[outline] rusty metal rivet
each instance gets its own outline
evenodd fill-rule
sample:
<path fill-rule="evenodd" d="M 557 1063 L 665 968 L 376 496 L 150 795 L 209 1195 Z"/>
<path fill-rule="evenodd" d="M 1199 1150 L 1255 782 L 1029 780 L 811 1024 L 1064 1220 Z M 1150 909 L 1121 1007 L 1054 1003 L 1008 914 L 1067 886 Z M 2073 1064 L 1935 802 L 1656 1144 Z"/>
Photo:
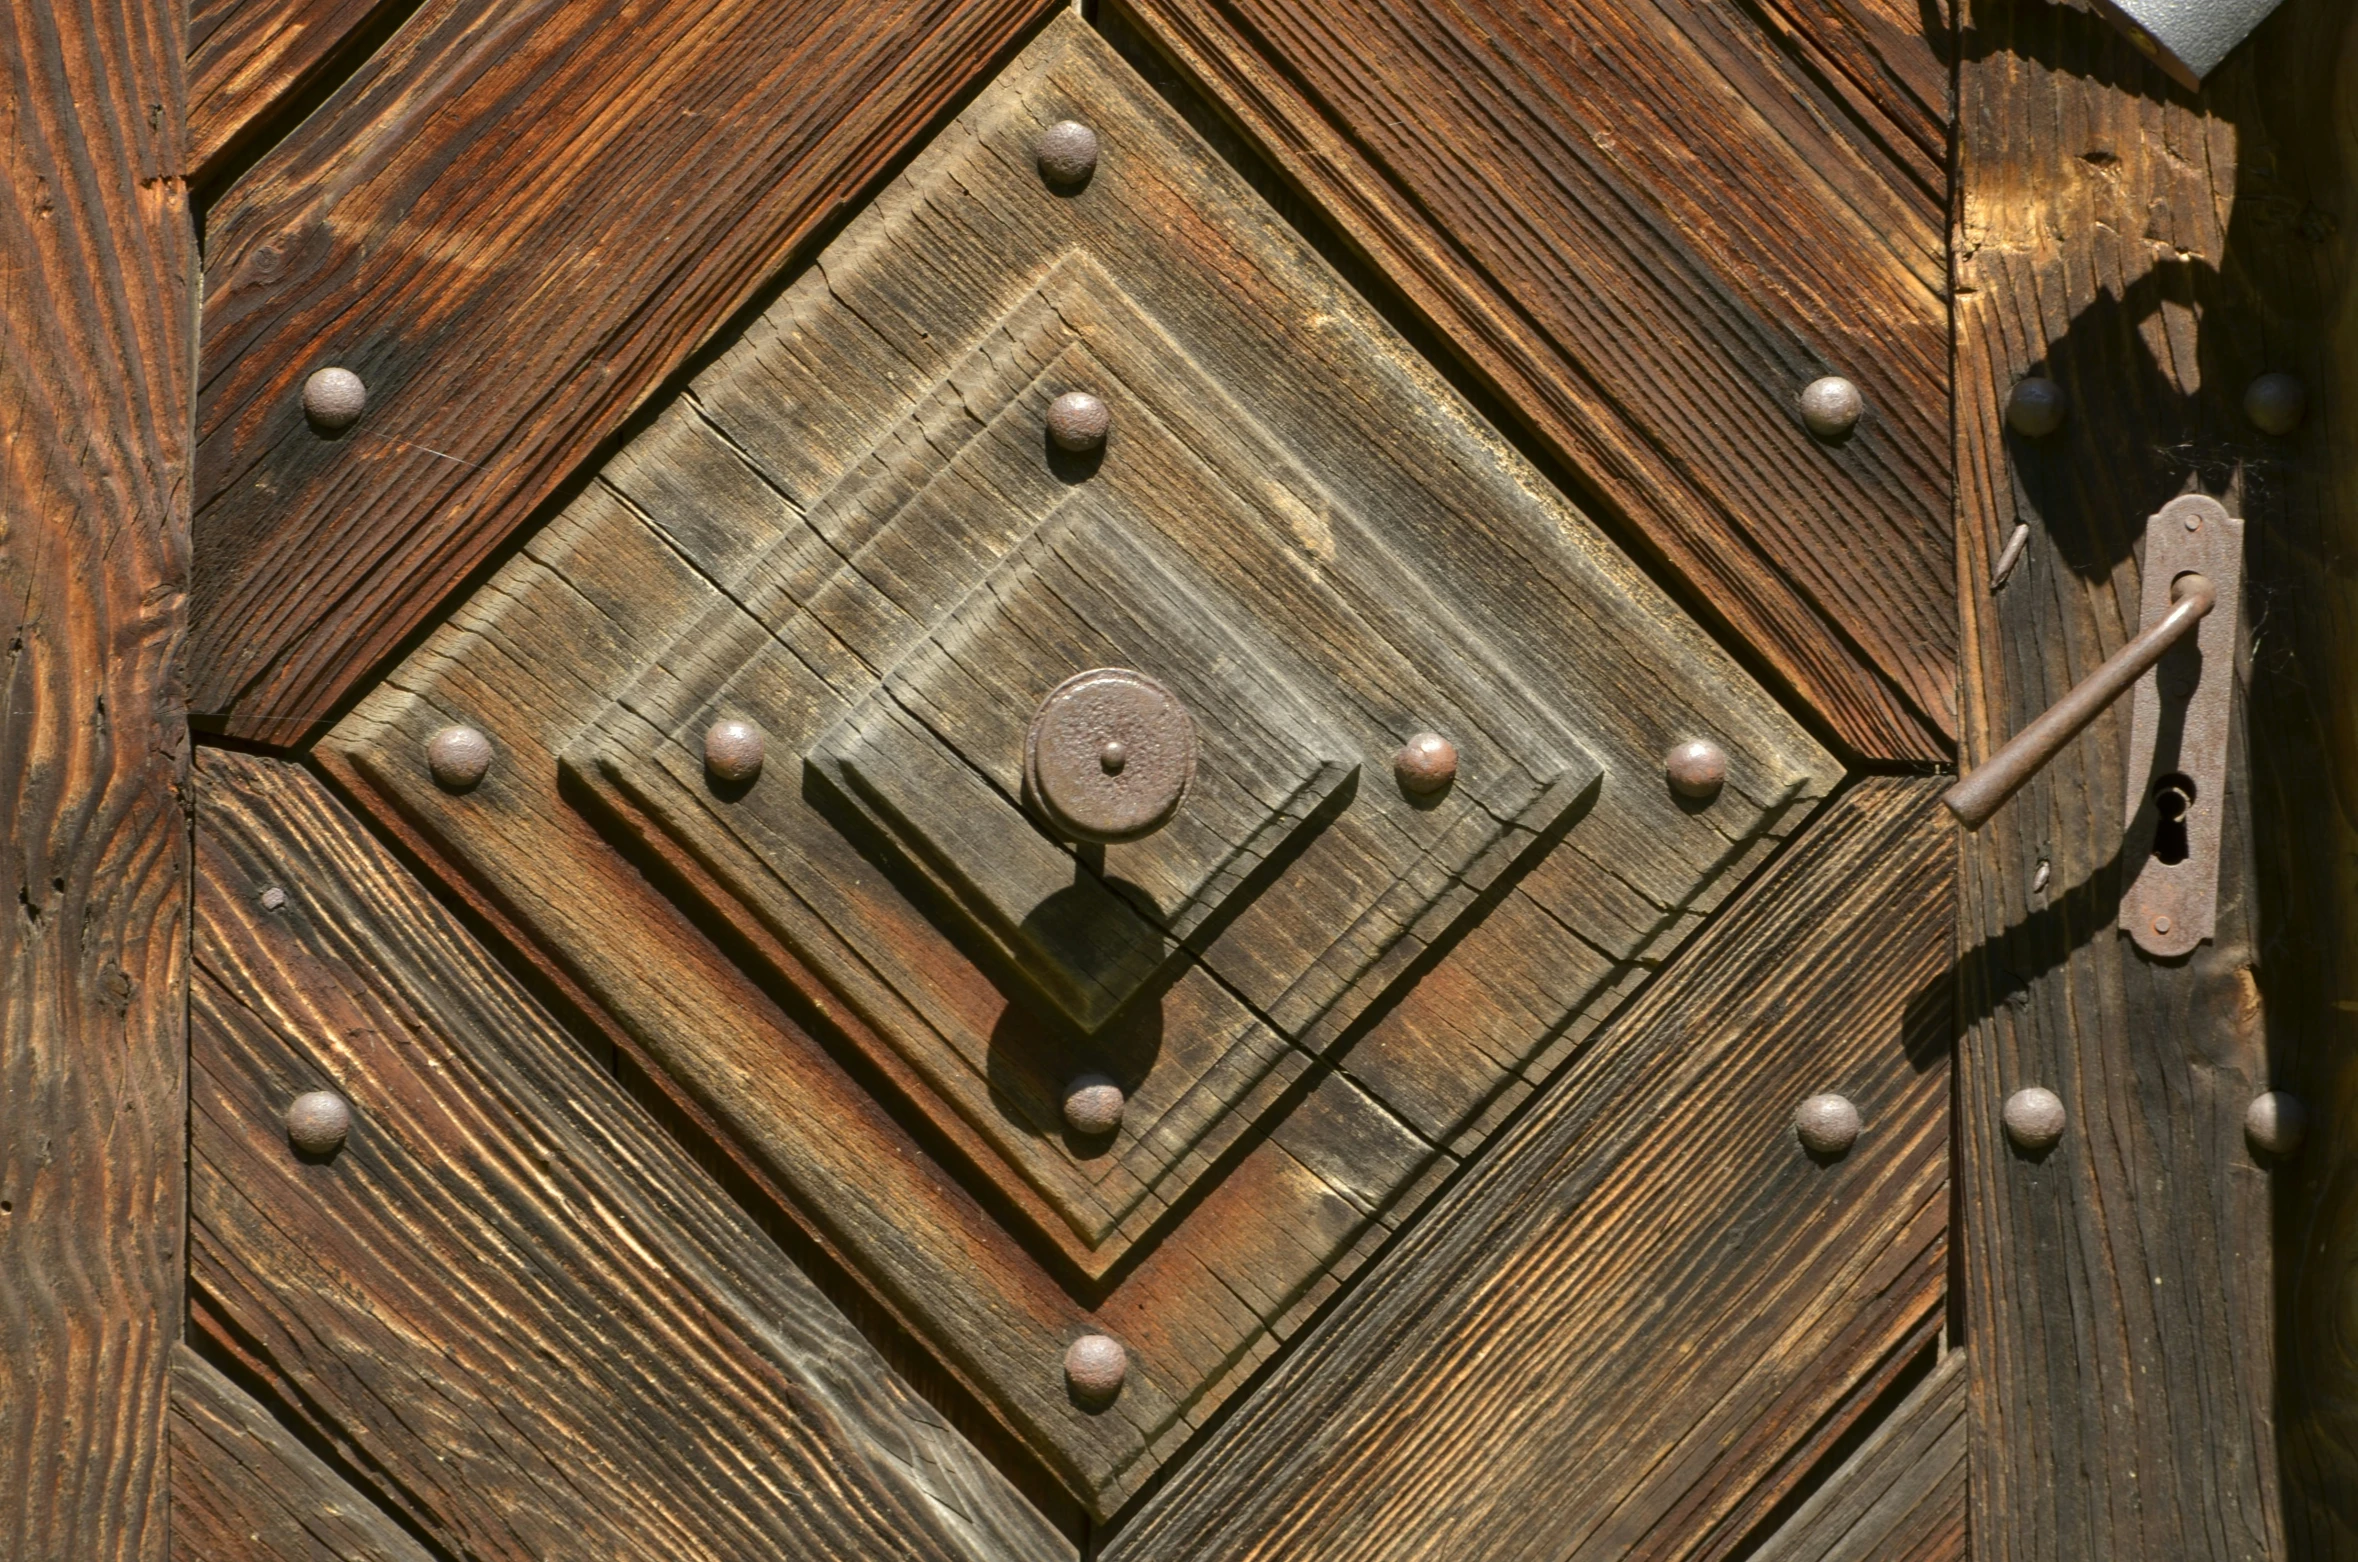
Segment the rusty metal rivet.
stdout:
<path fill-rule="evenodd" d="M 1395 754 L 1393 766 L 1397 780 L 1406 791 L 1419 796 L 1435 794 L 1450 786 L 1458 774 L 1459 756 L 1453 744 L 1437 733 L 1425 731 L 1413 735 Z"/>
<path fill-rule="evenodd" d="M 338 432 L 349 427 L 358 420 L 366 406 L 366 388 L 359 376 L 345 367 L 329 367 L 315 371 L 306 379 L 302 392 L 302 404 L 309 422 L 323 431 Z"/>
<path fill-rule="evenodd" d="M 1101 1334 L 1088 1334 L 1073 1341 L 1065 1355 L 1064 1370 L 1068 1387 L 1074 1398 L 1086 1407 L 1094 1409 L 1110 1404 L 1119 1393 L 1126 1377 L 1128 1359 L 1126 1351 L 1118 1341 Z"/>
<path fill-rule="evenodd" d="M 1724 786 L 1727 774 L 1727 755 L 1718 745 L 1704 740 L 1693 740 L 1675 746 L 1665 758 L 1665 772 L 1669 784 L 1676 793 L 1689 798 L 1706 799 L 1716 796 Z"/>
<path fill-rule="evenodd" d="M 720 782 L 734 784 L 750 782 L 759 775 L 765 759 L 765 742 L 761 729 L 752 722 L 740 719 L 724 718 L 713 723 L 704 736 L 704 760 L 709 774 Z"/>
<path fill-rule="evenodd" d="M 2288 373 L 2276 372 L 2260 376 L 2248 387 L 2244 397 L 2244 411 L 2249 421 L 2262 432 L 2279 437 L 2291 434 L 2303 422 L 2306 406 L 2306 388 L 2299 379 Z"/>
<path fill-rule="evenodd" d="M 1047 410 L 1046 421 L 1050 437 L 1060 449 L 1074 453 L 1086 452 L 1103 445 L 1110 426 L 1110 410 L 1101 399 L 1087 392 L 1073 391 L 1057 396 Z"/>
<path fill-rule="evenodd" d="M 2042 376 L 2031 376 L 2017 382 L 2009 397 L 2006 412 L 2007 423 L 2017 433 L 2028 438 L 2039 439 L 2054 433 L 2062 426 L 2068 414 L 2068 400 L 2062 387 L 2052 379 Z"/>
<path fill-rule="evenodd" d="M 1812 433 L 1823 439 L 1839 439 L 1851 433 L 1861 418 L 1864 408 L 1863 397 L 1855 384 L 1840 376 L 1827 376 L 1812 382 L 1800 394 L 1800 408 L 1803 420 Z"/>
<path fill-rule="evenodd" d="M 430 770 L 437 784 L 449 791 L 464 792 L 479 784 L 493 763 L 494 751 L 488 738 L 478 730 L 465 726 L 452 726 L 439 730 L 427 743 L 427 757 Z"/>
<path fill-rule="evenodd" d="M 2051 1150 L 2059 1141 L 2065 1130 L 2067 1118 L 2063 1103 L 2053 1092 L 2041 1087 L 2028 1087 L 2012 1094 L 2003 1106 L 2002 1121 L 2009 1137 L 2019 1149 L 2036 1154 Z"/>
<path fill-rule="evenodd" d="M 284 1120 L 287 1137 L 294 1147 L 305 1154 L 316 1156 L 332 1155 L 343 1147 L 349 1132 L 351 1119 L 349 1104 L 338 1093 L 314 1090 L 300 1095 L 289 1105 Z"/>
<path fill-rule="evenodd" d="M 1194 776 L 1198 746 L 1193 720 L 1174 694 L 1155 679 L 1130 669 L 1100 668 L 1078 674 L 1059 684 L 1040 704 L 1025 738 L 1026 787 L 1051 826 L 1067 838 L 1095 842 L 1132 841 L 1160 829 L 1175 814 Z M 1112 769 L 1105 762 L 1108 745 L 1120 745 L 1121 763 Z"/>
<path fill-rule="evenodd" d="M 2270 1091 L 2255 1098 L 2248 1106 L 2244 1121 L 2246 1136 L 2254 1150 L 2273 1157 L 2290 1157 L 2299 1151 L 2306 1138 L 2307 1110 L 2298 1098 L 2288 1092 Z"/>
<path fill-rule="evenodd" d="M 1859 1137 L 1863 1125 L 1859 1111 L 1849 1099 L 1839 1094 L 1827 1093 L 1813 1096 L 1801 1103 L 1794 1115 L 1795 1132 L 1806 1149 L 1816 1155 L 1834 1157 L 1846 1154 Z"/>
<path fill-rule="evenodd" d="M 1037 164 L 1043 177 L 1053 185 L 1076 186 L 1086 182 L 1093 174 L 1099 160 L 1099 142 L 1094 130 L 1076 121 L 1066 120 L 1048 126 L 1039 136 L 1035 149 Z"/>
<path fill-rule="evenodd" d="M 1062 1110 L 1065 1121 L 1074 1133 L 1088 1138 L 1113 1133 L 1120 1125 L 1126 1105 L 1126 1097 L 1120 1085 L 1102 1073 L 1084 1073 L 1071 1080 L 1066 1087 Z"/>
<path fill-rule="evenodd" d="M 2152 919 L 2152 930 L 2157 935 L 2165 935 L 2169 934 L 2174 924 L 2171 918 L 2165 914 Z"/>

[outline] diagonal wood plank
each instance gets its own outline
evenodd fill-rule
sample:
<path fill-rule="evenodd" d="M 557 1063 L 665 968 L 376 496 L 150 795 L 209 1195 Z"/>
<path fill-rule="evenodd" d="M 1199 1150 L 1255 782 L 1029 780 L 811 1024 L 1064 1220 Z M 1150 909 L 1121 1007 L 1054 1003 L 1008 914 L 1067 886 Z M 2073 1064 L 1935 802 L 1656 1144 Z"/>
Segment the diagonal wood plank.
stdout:
<path fill-rule="evenodd" d="M 1816 1492 L 1752 1555 L 1751 1562 L 1961 1562 L 1966 1555 L 1967 1435 L 1965 1354 L 1952 1349 L 1923 1381 Z"/>
<path fill-rule="evenodd" d="M 604 1556 L 720 1559 L 754 1555 L 1060 1557 L 1071 1549 L 1007 1483 L 892 1374 L 855 1331 L 647 1117 L 303 771 L 276 761 L 209 752 L 196 773 L 200 822 L 191 1112 L 192 1276 L 196 1327 L 266 1383 L 420 1530 L 470 1558 L 571 1555 L 589 1534 Z M 290 1149 L 282 1116 L 295 1094 L 327 1086 L 354 1103 L 355 1126 L 339 1154 L 305 1159 Z"/>
<path fill-rule="evenodd" d="M 1052 0 L 895 0 L 890 4 L 573 0 L 430 0 L 324 105 L 225 193 L 208 217 L 197 486 L 192 705 L 237 735 L 280 744 L 299 740 L 646 397 L 1043 14 Z M 369 408 L 356 425 L 327 438 L 305 420 L 300 390 L 312 371 L 347 366 L 367 384 Z"/>
<path fill-rule="evenodd" d="M 97 1562 L 164 1555 L 166 1360 L 180 1320 L 187 842 L 181 792 L 188 759 L 181 654 L 185 609 L 195 246 L 183 175 L 184 37 L 178 8 L 139 0 L 22 0 L 0 15 L 0 136 L 8 147 L 0 180 L 0 698 L 0 1044 L 0 1554 L 16 1562 Z"/>
<path fill-rule="evenodd" d="M 1924 759 L 1944 754 L 1952 734 L 1956 644 L 1949 533 L 1945 166 L 1896 129 L 1881 138 L 1855 130 L 1842 71 L 1804 69 L 1735 7 L 1676 0 L 1284 5 L 1262 0 L 1124 0 L 1109 14 L 1130 17 L 1187 71 L 1488 384 L 1596 490 L 1599 500 L 1854 750 L 1869 757 Z M 1798 392 L 1827 373 L 1857 381 L 1871 410 L 1848 441 L 1818 442 L 1799 422 Z M 1939 64 L 1929 57 L 1907 75 L 1928 90 Z M 1830 21 L 1802 37 L 1852 36 Z"/>
<path fill-rule="evenodd" d="M 269 117 L 332 69 L 338 57 L 365 47 L 369 35 L 416 0 L 193 0 L 189 12 L 189 162 L 191 179 L 203 185 L 250 136 L 266 133 Z"/>
<path fill-rule="evenodd" d="M 1836 801 L 1763 882 L 1744 894 L 1591 1048 L 1591 1056 L 1455 1188 L 1124 1530 L 1107 1554 L 1118 1561 L 1259 1557 L 1667 1558 L 1729 1555 L 1804 1468 L 1786 1453 L 1864 1408 L 1856 1391 L 1920 1348 L 1945 1286 L 1953 846 L 1928 781 L 1869 780 Z M 1818 1165 L 1795 1143 L 1790 1117 L 1798 1100 L 1826 1089 L 1854 1097 L 1869 1131 L 1843 1162 Z"/>

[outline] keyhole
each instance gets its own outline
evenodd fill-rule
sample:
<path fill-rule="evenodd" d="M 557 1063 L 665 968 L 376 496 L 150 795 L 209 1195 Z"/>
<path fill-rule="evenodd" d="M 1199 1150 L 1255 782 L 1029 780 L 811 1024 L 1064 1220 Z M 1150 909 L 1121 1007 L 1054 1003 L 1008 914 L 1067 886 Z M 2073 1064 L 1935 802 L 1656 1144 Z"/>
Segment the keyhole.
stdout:
<path fill-rule="evenodd" d="M 2181 773 L 2171 773 L 2156 780 L 2153 796 L 2157 817 L 2152 856 L 2166 864 L 2181 863 L 2189 854 L 2187 819 L 2196 796 L 2196 787 L 2191 778 Z"/>

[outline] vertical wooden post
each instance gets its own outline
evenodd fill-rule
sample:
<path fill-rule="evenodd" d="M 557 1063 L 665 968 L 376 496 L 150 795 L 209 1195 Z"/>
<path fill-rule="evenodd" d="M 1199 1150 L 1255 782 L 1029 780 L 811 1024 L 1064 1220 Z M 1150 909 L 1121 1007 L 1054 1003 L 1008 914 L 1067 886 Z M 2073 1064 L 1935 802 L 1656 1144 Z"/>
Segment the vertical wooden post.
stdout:
<path fill-rule="evenodd" d="M 181 1318 L 188 844 L 182 797 L 187 745 L 179 663 L 186 584 L 195 253 L 183 171 L 185 21 L 180 7 L 157 0 L 18 0 L 0 10 L 8 75 L 0 102 L 6 137 L 0 223 L 0 879 L 0 1555 L 23 1562 L 163 1557 L 166 1548 L 164 1443 L 168 1354 Z"/>

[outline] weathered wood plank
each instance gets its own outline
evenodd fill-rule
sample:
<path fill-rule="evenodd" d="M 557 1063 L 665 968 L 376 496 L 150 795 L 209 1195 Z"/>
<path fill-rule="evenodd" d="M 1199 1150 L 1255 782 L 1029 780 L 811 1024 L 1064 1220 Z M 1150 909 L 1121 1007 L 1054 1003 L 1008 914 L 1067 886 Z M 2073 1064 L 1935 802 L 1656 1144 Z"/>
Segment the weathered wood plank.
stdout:
<path fill-rule="evenodd" d="M 1317 1329 L 1229 1424 L 1144 1505 L 1106 1554 L 1114 1559 L 1268 1557 L 1684 1557 L 1728 1555 L 1804 1469 L 1785 1455 L 1865 1408 L 1857 1391 L 1916 1353 L 1941 1307 L 1945 1260 L 1953 849 L 1927 781 L 1866 781 L 1830 806 L 1768 878 L 1732 903 L 1631 1010 L 1591 1041 L 1585 1058 Z M 1857 1099 L 1870 1127 L 1844 1162 L 1817 1165 L 1795 1143 L 1790 1117 L 1800 1098 L 1830 1088 Z"/>
<path fill-rule="evenodd" d="M 670 1558 L 756 1555 L 1062 1557 L 1071 1549 L 1009 1485 L 893 1374 L 822 1296 L 459 927 L 299 768 L 247 756 L 207 753 L 196 774 L 199 817 L 191 1152 L 192 1271 L 197 1325 L 377 1484 L 407 1520 L 455 1553 L 489 1558 L 567 1555 L 593 1534 L 601 1554 Z M 331 1086 L 354 1103 L 355 1128 L 332 1159 L 298 1157 L 287 1144 L 282 1113 L 298 1092 Z"/>
<path fill-rule="evenodd" d="M 647 393 L 727 320 L 1045 10 L 1050 0 L 896 0 L 892 5 L 667 1 L 625 11 L 611 0 L 546 0 L 488 9 L 467 0 L 430 0 L 326 104 L 235 183 L 209 213 L 195 529 L 198 545 L 192 649 L 193 707 L 242 737 L 297 741 L 553 490 Z M 369 410 L 339 437 L 314 432 L 299 405 L 305 377 L 332 363 L 353 369 L 368 386 Z M 630 48 L 613 47 L 626 14 Z"/>
<path fill-rule="evenodd" d="M 367 35 L 414 4 L 416 0 L 192 0 L 189 15 L 189 168 L 192 181 L 203 185 L 250 135 L 265 133 L 271 116 L 334 67 L 339 57 L 366 46 Z"/>
<path fill-rule="evenodd" d="M 7 646 L 0 699 L 0 1069 L 0 1553 L 17 1562 L 90 1562 L 164 1555 L 166 1360 L 180 1320 L 187 843 L 181 800 L 187 748 L 182 691 L 196 258 L 182 163 L 186 85 L 181 11 L 145 0 L 23 0 L 0 15 L 0 120 L 7 148 L 0 221 L 0 634 Z"/>
<path fill-rule="evenodd" d="M 1552 0 L 1547 5 L 1335 4 L 1312 7 L 1206 0 L 1126 0 L 1114 7 L 1169 52 L 1518 416 L 1553 446 L 1621 521 L 1857 752 L 1886 759 L 1940 756 L 1954 728 L 1955 639 L 1947 508 L 1948 398 L 1942 164 L 1910 134 L 1856 135 L 1832 70 L 1804 70 L 1735 7 Z M 1799 390 L 1824 373 L 1858 382 L 1872 411 L 1846 443 L 1815 442 L 1798 419 Z M 1826 19 L 1826 37 L 1855 31 Z"/>
<path fill-rule="evenodd" d="M 208 1362 L 183 1345 L 174 1349 L 171 1394 L 171 1530 L 174 1562 L 432 1562 L 426 1550 Z"/>
<path fill-rule="evenodd" d="M 1814 1494 L 1752 1555 L 1752 1562 L 1961 1562 L 1967 1553 L 1967 1378 L 1963 1351 L 1951 1349 L 1925 1379 Z"/>

